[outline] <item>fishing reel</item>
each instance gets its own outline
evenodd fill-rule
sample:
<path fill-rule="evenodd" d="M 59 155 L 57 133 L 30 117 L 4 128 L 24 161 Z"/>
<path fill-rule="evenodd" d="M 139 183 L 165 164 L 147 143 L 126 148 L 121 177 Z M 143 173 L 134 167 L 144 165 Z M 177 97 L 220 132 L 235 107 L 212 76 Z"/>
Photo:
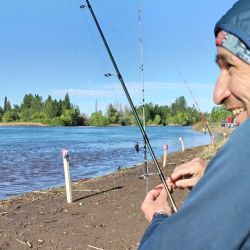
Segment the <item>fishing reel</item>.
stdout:
<path fill-rule="evenodd" d="M 137 154 L 139 153 L 142 148 L 144 148 L 144 146 L 141 146 L 138 142 L 138 141 L 134 143 L 134 148 Z"/>

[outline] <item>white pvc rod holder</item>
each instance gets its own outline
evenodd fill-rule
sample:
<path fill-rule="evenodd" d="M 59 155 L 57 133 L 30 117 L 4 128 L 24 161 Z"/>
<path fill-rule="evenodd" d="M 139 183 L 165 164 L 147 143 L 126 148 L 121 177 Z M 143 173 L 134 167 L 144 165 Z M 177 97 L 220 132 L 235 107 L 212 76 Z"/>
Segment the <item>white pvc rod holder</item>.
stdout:
<path fill-rule="evenodd" d="M 64 149 L 62 149 L 62 154 L 64 167 L 65 181 L 66 191 L 67 201 L 68 203 L 72 203 L 72 191 L 71 187 L 70 174 L 69 159 L 69 155 L 68 150 Z"/>
<path fill-rule="evenodd" d="M 163 166 L 164 167 L 166 167 L 167 161 L 168 148 L 168 144 L 164 144 L 163 148 L 164 150 Z"/>
<path fill-rule="evenodd" d="M 184 142 L 182 137 L 179 137 L 179 142 L 180 140 L 182 152 L 184 152 L 185 151 Z"/>

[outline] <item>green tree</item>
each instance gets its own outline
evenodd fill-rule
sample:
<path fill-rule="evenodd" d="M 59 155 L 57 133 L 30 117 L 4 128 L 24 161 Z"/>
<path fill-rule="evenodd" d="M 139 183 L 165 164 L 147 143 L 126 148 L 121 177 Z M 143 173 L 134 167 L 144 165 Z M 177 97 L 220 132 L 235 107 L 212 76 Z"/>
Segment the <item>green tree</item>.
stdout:
<path fill-rule="evenodd" d="M 187 114 L 186 118 L 186 122 L 185 125 L 191 125 L 196 123 L 200 120 L 202 119 L 202 114 L 199 114 L 199 113 L 195 107 L 194 106 L 192 107 L 188 107 L 186 110 L 186 114 Z"/>
<path fill-rule="evenodd" d="M 72 125 L 72 119 L 73 113 L 72 115 L 72 110 L 68 109 L 69 110 L 65 110 L 64 114 L 60 116 L 60 122 L 58 123 L 61 123 L 56 125 L 60 125 L 68 126 Z M 56 120 L 58 120 L 57 118 Z M 55 125 L 57 124 L 53 124 Z"/>
<path fill-rule="evenodd" d="M 14 122 L 19 120 L 20 116 L 19 117 L 19 112 L 18 112 L 14 110 L 10 110 L 10 111 L 5 112 L 2 118 L 2 121 L 5 122 Z"/>
<path fill-rule="evenodd" d="M 71 109 L 71 105 L 69 95 L 67 92 L 66 94 L 63 101 L 62 102 L 62 113 L 66 112 L 64 111 L 70 109 Z"/>
<path fill-rule="evenodd" d="M 99 127 L 100 126 L 107 126 L 109 123 L 109 121 L 107 117 L 103 116 L 101 111 L 97 112 L 95 112 L 91 114 L 90 121 L 89 120 L 90 125 Z"/>
<path fill-rule="evenodd" d="M 174 102 L 175 103 L 172 103 L 170 107 L 170 112 L 171 110 L 172 115 L 176 115 L 179 112 L 184 112 L 187 108 L 187 104 L 184 96 L 181 96 L 177 98 L 176 99 Z"/>
<path fill-rule="evenodd" d="M 109 104 L 107 108 L 107 116 L 110 123 L 118 123 L 119 121 L 120 116 L 116 108 L 111 104 Z"/>
<path fill-rule="evenodd" d="M 26 94 L 24 97 L 20 107 L 20 114 L 21 120 L 27 122 L 25 121 L 29 121 L 31 120 L 32 110 L 31 111 L 32 106 L 32 102 L 34 98 L 32 94 Z"/>
<path fill-rule="evenodd" d="M 23 101 L 21 105 L 21 109 L 30 109 L 32 106 L 32 102 L 34 98 L 32 94 L 26 94 L 23 99 Z"/>
<path fill-rule="evenodd" d="M 43 112 L 35 112 L 33 113 L 32 113 L 31 117 L 31 121 L 40 122 L 42 122 L 46 120 L 46 114 Z"/>
<path fill-rule="evenodd" d="M 187 103 L 184 96 L 181 96 L 177 98 L 175 102 L 176 102 L 177 106 L 179 107 L 179 111 L 185 111 L 187 108 Z"/>
<path fill-rule="evenodd" d="M 227 111 L 224 105 L 220 105 L 222 106 L 217 106 L 213 107 L 211 114 L 211 120 L 214 122 L 221 122 L 221 121 L 226 119 L 230 114 L 231 116 L 231 112 Z"/>
<path fill-rule="evenodd" d="M 3 108 L 0 106 L 0 121 L 2 121 L 2 119 L 4 112 Z"/>
<path fill-rule="evenodd" d="M 74 109 L 74 112 L 72 118 L 72 125 L 75 126 L 82 126 L 87 125 L 88 122 L 87 119 L 86 115 L 81 113 L 79 108 L 77 105 Z"/>
<path fill-rule="evenodd" d="M 3 109 L 4 113 L 11 110 L 11 105 L 6 96 L 5 95 L 4 101 L 4 105 Z"/>
<path fill-rule="evenodd" d="M 31 108 L 33 112 L 38 112 L 40 113 L 43 109 L 43 101 L 42 97 L 36 94 L 33 98 L 33 100 L 31 102 Z"/>
<path fill-rule="evenodd" d="M 134 123 L 134 116 L 130 108 L 126 104 L 124 108 L 119 114 L 119 123 L 123 126 L 125 126 L 130 125 Z"/>
<path fill-rule="evenodd" d="M 45 101 L 45 105 L 44 110 L 45 114 L 46 112 L 47 118 L 51 119 L 57 116 L 58 114 L 58 109 L 59 111 L 58 104 L 57 100 L 53 100 L 51 96 L 49 95 L 47 99 Z"/>
<path fill-rule="evenodd" d="M 156 114 L 153 122 L 155 125 L 159 125 L 161 122 L 161 116 L 157 114 L 157 116 Z"/>

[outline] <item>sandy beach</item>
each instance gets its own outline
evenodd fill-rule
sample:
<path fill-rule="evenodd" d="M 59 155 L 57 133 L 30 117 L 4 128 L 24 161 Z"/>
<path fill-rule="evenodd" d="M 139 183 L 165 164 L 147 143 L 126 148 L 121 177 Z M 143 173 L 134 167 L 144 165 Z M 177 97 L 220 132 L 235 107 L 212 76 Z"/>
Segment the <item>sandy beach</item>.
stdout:
<path fill-rule="evenodd" d="M 0 126 L 6 127 L 11 126 L 48 126 L 50 125 L 42 124 L 44 123 L 30 122 L 10 122 L 6 123 L 4 122 L 0 122 Z"/>
<path fill-rule="evenodd" d="M 130 169 L 125 169 L 110 175 L 91 179 L 81 180 L 73 183 L 72 187 L 73 191 L 73 203 L 68 204 L 66 200 L 65 189 L 64 187 L 41 191 L 37 191 L 14 197 L 7 200 L 0 201 L 0 250 L 13 249 L 66 249 L 70 250 L 95 249 L 115 250 L 126 249 L 137 249 L 142 235 L 148 224 L 140 210 L 141 203 L 145 197 L 146 187 L 146 181 L 139 178 L 142 173 L 142 166 L 138 166 Z M 214 151 L 214 147 L 211 145 L 188 149 L 184 152 L 180 152 L 174 153 L 168 156 L 167 167 L 163 168 L 164 175 L 168 176 L 172 171 L 176 165 L 180 164 L 196 157 L 210 158 Z M 179 208 L 189 191 L 184 190 L 174 192 L 174 198 Z M 160 182 L 158 175 L 154 175 L 149 177 L 149 189 Z M 149 167 L 151 173 L 155 173 L 155 167 L 150 164 Z M 159 162 L 161 167 L 161 159 Z"/>

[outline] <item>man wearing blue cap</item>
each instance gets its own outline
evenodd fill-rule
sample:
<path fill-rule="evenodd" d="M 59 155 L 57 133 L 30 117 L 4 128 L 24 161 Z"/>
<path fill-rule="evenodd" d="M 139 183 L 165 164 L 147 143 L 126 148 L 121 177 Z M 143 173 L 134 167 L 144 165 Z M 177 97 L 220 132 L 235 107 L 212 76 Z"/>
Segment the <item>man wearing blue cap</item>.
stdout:
<path fill-rule="evenodd" d="M 214 92 L 214 100 L 216 104 L 224 104 L 226 108 L 235 114 L 237 123 L 241 124 L 232 134 L 224 146 L 209 163 L 203 176 L 193 188 L 181 209 L 173 215 L 167 199 L 167 195 L 164 188 L 160 185 L 149 192 L 142 205 L 142 210 L 150 223 L 141 241 L 140 250 L 148 249 L 152 250 L 171 249 L 200 249 L 250 249 L 250 156 L 249 152 L 250 146 L 250 51 L 250 0 L 240 0 L 215 24 L 215 33 L 217 49 L 216 61 L 220 69 L 220 74 L 218 78 Z M 201 161 L 197 165 L 205 165 Z"/>

